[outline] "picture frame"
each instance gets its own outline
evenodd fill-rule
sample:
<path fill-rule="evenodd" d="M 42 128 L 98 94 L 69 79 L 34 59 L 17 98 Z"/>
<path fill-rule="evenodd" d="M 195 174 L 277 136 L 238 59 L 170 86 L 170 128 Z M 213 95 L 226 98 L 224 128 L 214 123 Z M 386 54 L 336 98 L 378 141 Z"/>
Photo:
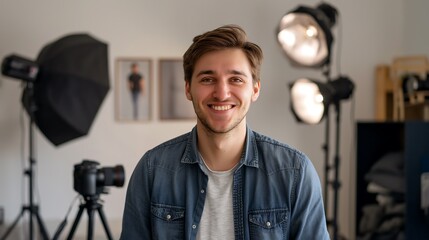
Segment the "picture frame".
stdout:
<path fill-rule="evenodd" d="M 121 121 L 149 121 L 152 117 L 151 101 L 152 97 L 152 60 L 148 58 L 143 58 L 121 57 L 116 59 L 115 64 L 116 71 L 115 90 L 115 112 L 116 120 Z"/>
<path fill-rule="evenodd" d="M 160 107 L 159 112 L 161 120 L 192 120 L 196 119 L 196 117 L 193 106 L 191 101 L 186 98 L 185 89 L 185 84 L 183 66 L 183 60 L 178 58 L 172 58 L 170 59 L 160 59 L 158 63 L 159 71 L 159 88 L 160 92 L 159 96 L 160 98 L 159 105 Z"/>

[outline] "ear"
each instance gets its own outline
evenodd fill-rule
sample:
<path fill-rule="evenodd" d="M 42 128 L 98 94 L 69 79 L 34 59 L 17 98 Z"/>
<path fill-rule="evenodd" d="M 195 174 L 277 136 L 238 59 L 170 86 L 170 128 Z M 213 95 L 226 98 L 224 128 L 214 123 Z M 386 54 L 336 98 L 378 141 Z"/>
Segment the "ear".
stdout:
<path fill-rule="evenodd" d="M 252 102 L 254 102 L 258 99 L 260 92 L 260 81 L 256 81 L 253 85 L 253 91 L 252 98 Z"/>
<path fill-rule="evenodd" d="M 185 90 L 186 96 L 188 100 L 192 101 L 192 96 L 190 92 L 190 87 L 191 89 L 190 82 L 191 81 L 185 81 Z"/>

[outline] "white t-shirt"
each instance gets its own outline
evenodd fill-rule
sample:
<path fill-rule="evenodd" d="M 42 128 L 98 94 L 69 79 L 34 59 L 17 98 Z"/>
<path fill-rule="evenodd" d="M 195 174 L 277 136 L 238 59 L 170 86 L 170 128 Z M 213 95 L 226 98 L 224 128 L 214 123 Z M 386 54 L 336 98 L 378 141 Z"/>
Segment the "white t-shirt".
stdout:
<path fill-rule="evenodd" d="M 234 226 L 233 217 L 232 194 L 233 173 L 236 168 L 236 166 L 229 170 L 225 171 L 213 171 L 205 164 L 204 159 L 200 156 L 204 163 L 201 167 L 208 177 L 208 183 L 206 191 L 206 197 L 203 211 L 197 234 L 197 240 L 203 240 L 234 239 Z"/>

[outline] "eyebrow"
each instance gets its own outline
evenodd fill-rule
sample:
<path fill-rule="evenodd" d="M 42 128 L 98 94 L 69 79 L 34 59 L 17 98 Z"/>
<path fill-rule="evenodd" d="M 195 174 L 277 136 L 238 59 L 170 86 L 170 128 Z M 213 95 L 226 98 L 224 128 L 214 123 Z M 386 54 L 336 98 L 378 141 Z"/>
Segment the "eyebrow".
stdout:
<path fill-rule="evenodd" d="M 204 70 L 200 71 L 197 75 L 197 77 L 203 75 L 212 75 L 216 73 L 215 71 L 211 70 Z M 229 70 L 228 73 L 235 75 L 239 75 L 247 77 L 247 76 L 244 72 L 237 70 Z"/>

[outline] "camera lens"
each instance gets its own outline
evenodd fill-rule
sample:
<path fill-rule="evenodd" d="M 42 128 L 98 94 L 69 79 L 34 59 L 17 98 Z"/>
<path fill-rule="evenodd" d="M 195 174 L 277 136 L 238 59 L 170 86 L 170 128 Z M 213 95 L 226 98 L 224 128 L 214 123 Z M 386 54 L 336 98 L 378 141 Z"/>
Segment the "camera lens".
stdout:
<path fill-rule="evenodd" d="M 125 179 L 125 174 L 124 167 L 121 165 L 117 165 L 113 167 L 105 167 L 100 169 L 97 175 L 98 175 L 97 180 L 97 185 L 100 186 L 112 186 L 121 187 L 124 185 Z"/>

